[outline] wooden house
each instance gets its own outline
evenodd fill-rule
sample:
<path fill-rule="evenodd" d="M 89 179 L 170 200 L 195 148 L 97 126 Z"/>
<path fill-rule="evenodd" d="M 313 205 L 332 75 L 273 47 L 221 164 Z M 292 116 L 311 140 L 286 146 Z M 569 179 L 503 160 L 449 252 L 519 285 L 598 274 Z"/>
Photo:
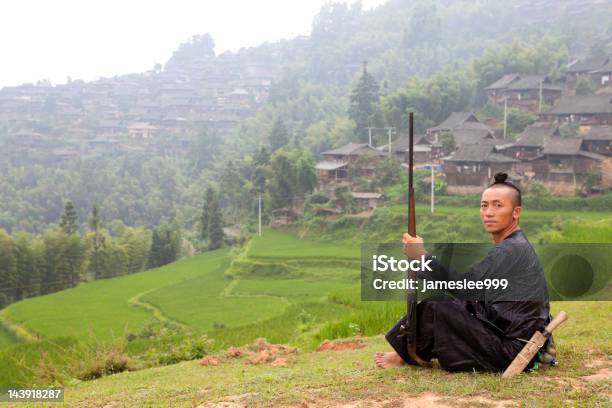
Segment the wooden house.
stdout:
<path fill-rule="evenodd" d="M 464 131 L 487 131 L 493 134 L 492 129 L 478 120 L 473 112 L 453 112 L 442 122 L 434 127 L 427 129 L 427 135 L 433 139 L 433 142 L 439 142 L 439 135 L 446 132 L 453 132 L 461 130 Z"/>
<path fill-rule="evenodd" d="M 588 127 L 587 132 L 583 137 L 582 150 L 607 156 L 612 156 L 612 126 L 591 126 L 593 127 Z"/>
<path fill-rule="evenodd" d="M 433 145 L 425 135 L 415 135 L 414 140 L 414 160 L 415 164 L 424 164 L 432 162 L 436 158 L 441 156 L 441 149 L 440 149 Z M 395 157 L 402 163 L 407 163 L 410 151 L 409 146 L 409 136 L 402 136 L 391 143 L 391 154 Z M 384 145 L 377 148 L 388 156 L 389 154 L 389 144 Z"/>
<path fill-rule="evenodd" d="M 485 88 L 485 93 L 490 101 L 499 106 L 504 106 L 507 100 L 507 106 L 518 108 L 535 112 L 539 111 L 540 101 L 542 105 L 551 105 L 562 95 L 563 87 L 555 84 L 545 75 L 526 75 L 514 73 L 505 75 L 492 84 Z"/>
<path fill-rule="evenodd" d="M 585 151 L 581 149 L 583 141 L 580 137 L 564 137 L 557 136 L 549 138 L 543 150 L 541 155 L 532 160 L 532 165 L 538 179 L 546 182 L 559 183 L 568 183 L 573 185 L 584 182 L 586 178 L 589 174 L 595 174 L 601 177 L 601 166 L 606 157 L 600 154 Z"/>
<path fill-rule="evenodd" d="M 549 111 L 540 113 L 540 117 L 545 120 L 552 121 L 574 123 L 585 125 L 612 125 L 612 95 L 608 94 L 597 94 L 599 95 L 577 96 L 568 96 L 560 98 Z"/>
<path fill-rule="evenodd" d="M 158 129 L 158 128 L 147 123 L 138 122 L 133 124 L 128 127 L 128 133 L 130 138 L 139 139 L 150 139 L 154 136 Z"/>
<path fill-rule="evenodd" d="M 591 79 L 599 86 L 602 87 L 610 85 L 612 78 L 612 58 L 608 58 L 608 62 L 601 67 L 590 72 Z"/>
<path fill-rule="evenodd" d="M 567 66 L 565 76 L 565 84 L 567 88 L 572 90 L 575 89 L 578 78 L 583 75 L 589 75 L 590 79 L 595 79 L 599 78 L 600 84 L 602 77 L 599 75 L 605 72 L 598 73 L 599 69 L 606 69 L 603 67 L 609 66 L 610 60 L 611 60 L 609 56 L 599 56 L 597 57 L 589 57 L 582 59 L 578 59 L 573 61 Z"/>
<path fill-rule="evenodd" d="M 371 177 L 375 175 L 380 160 L 385 158 L 385 153 L 368 144 L 350 143 L 349 144 L 321 153 L 323 157 L 323 161 L 318 162 L 316 166 L 318 186 L 319 190 L 330 190 L 343 185 L 348 185 L 350 176 L 362 176 Z M 356 174 L 350 174 L 351 169 Z M 354 167 L 358 164 L 358 168 Z"/>
<path fill-rule="evenodd" d="M 539 124 L 535 125 L 531 125 L 526 127 L 524 131 L 519 134 L 516 142 L 504 150 L 504 155 L 521 160 L 528 160 L 539 156 L 542 152 L 547 141 L 553 136 L 560 136 L 558 127 L 545 124 Z"/>
<path fill-rule="evenodd" d="M 492 176 L 496 173 L 501 171 L 506 172 L 512 172 L 517 161 L 519 160 L 497 153 L 494 145 L 488 144 L 476 144 L 461 147 L 449 157 L 444 160 L 444 171 L 448 185 L 448 191 L 452 193 L 463 192 L 477 192 L 484 186 L 489 184 Z"/>
<path fill-rule="evenodd" d="M 350 192 L 353 198 L 357 207 L 364 210 L 372 210 L 378 207 L 382 203 L 384 199 L 384 195 L 382 193 L 370 192 Z"/>

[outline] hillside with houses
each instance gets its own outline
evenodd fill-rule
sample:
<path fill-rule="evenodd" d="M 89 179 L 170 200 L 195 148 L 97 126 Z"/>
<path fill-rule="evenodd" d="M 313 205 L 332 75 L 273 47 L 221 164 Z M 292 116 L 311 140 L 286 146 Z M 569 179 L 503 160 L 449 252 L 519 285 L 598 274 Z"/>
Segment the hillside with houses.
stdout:
<path fill-rule="evenodd" d="M 588 193 L 600 193 L 612 188 L 612 56 L 574 59 L 565 69 L 565 75 L 553 82 L 547 75 L 535 75 L 518 73 L 506 74 L 484 88 L 488 105 L 502 109 L 515 108 L 534 115 L 534 120 L 512 139 L 506 133 L 505 117 L 501 121 L 486 116 L 486 112 L 453 112 L 440 123 L 415 136 L 413 157 L 418 168 L 437 168 L 448 184 L 448 192 L 452 194 L 479 193 L 497 171 L 507 172 L 517 184 L 527 188 L 534 182 L 539 182 L 556 195 L 573 195 L 587 183 Z M 410 152 L 407 133 L 403 131 L 390 143 L 378 146 L 367 143 L 352 143 L 321 153 L 322 159 L 316 165 L 319 191 L 332 193 L 336 187 L 351 187 L 351 176 L 376 177 L 381 161 L 396 160 L 406 169 Z M 364 207 L 372 209 L 383 196 L 379 194 L 352 191 L 356 198 L 369 194 L 370 200 Z M 586 81 L 592 88 L 586 96 L 577 86 L 578 81 Z M 451 138 L 450 146 L 443 146 L 443 137 Z M 350 166 L 361 158 L 359 167 Z"/>
<path fill-rule="evenodd" d="M 358 5 L 329 3 L 313 19 L 311 35 L 216 55 L 211 35 L 196 35 L 179 46 L 168 61 L 147 71 L 86 82 L 76 79 L 55 86 L 45 80 L 0 89 L 0 168 L 8 176 L 0 182 L 0 191 L 8 199 L 0 205 L 0 227 L 10 231 L 39 232 L 58 221 L 66 200 L 73 198 L 83 232 L 90 209 L 97 204 L 108 221 L 119 220 L 129 226 L 153 227 L 162 220 L 190 230 L 197 224 L 205 190 L 210 186 L 217 192 L 228 224 L 253 226 L 253 215 L 261 197 L 264 221 L 294 219 L 304 203 L 317 196 L 319 213 L 334 214 L 372 209 L 388 198 L 387 190 L 405 178 L 408 112 L 415 112 L 417 137 L 414 154 L 417 167 L 433 173 L 444 194 L 472 194 L 480 189 L 496 171 L 506 171 L 528 191 L 546 191 L 552 195 L 601 194 L 610 189 L 612 36 L 606 16 L 612 15 L 611 1 L 530 2 L 514 0 L 501 9 L 485 1 L 430 2 L 393 0 L 367 12 Z"/>

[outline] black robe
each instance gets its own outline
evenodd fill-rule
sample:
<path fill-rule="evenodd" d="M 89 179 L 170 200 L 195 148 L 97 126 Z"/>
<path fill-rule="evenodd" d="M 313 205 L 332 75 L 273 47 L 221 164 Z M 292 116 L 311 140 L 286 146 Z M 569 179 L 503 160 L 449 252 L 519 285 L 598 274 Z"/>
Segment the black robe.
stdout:
<path fill-rule="evenodd" d="M 517 230 L 493 247 L 482 261 L 472 266 L 466 274 L 459 274 L 445 267 L 434 258 L 430 264 L 433 271 L 419 274 L 420 278 L 432 280 L 455 280 L 467 277 L 472 280 L 500 278 L 512 276 L 511 283 L 515 290 L 510 292 L 494 291 L 479 295 L 478 300 L 466 298 L 465 293 L 455 292 L 454 297 L 438 296 L 424 300 L 417 305 L 417 355 L 426 360 L 437 358 L 442 368 L 448 371 L 504 371 L 536 330 L 542 330 L 550 319 L 550 311 L 544 273 L 535 252 L 522 231 Z M 415 364 L 406 353 L 406 337 L 401 334 L 400 326 L 406 322 L 405 316 L 387 333 L 386 338 L 398 354 L 409 364 Z"/>

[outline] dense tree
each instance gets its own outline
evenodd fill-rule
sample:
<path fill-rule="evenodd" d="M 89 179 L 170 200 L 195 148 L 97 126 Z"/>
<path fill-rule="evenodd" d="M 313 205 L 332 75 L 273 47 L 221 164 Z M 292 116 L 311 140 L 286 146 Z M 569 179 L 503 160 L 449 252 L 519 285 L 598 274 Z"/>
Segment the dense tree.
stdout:
<path fill-rule="evenodd" d="M 142 227 L 136 228 L 127 227 L 119 240 L 120 244 L 124 247 L 127 255 L 127 273 L 133 273 L 141 271 L 145 268 L 148 260 L 149 240 L 145 230 Z"/>
<path fill-rule="evenodd" d="M 106 238 L 101 232 L 101 222 L 97 205 L 94 205 L 92 209 L 92 213 L 89 220 L 89 230 L 91 234 L 89 238 L 90 242 L 89 257 L 89 272 L 96 278 L 104 276 L 103 265 L 102 252 L 104 248 Z"/>
<path fill-rule="evenodd" d="M 16 299 L 19 288 L 19 279 L 14 244 L 12 237 L 3 230 L 0 229 L 0 308 L 2 308 Z"/>
<path fill-rule="evenodd" d="M 278 117 L 275 121 L 272 130 L 270 134 L 269 139 L 270 146 L 272 151 L 275 151 L 287 145 L 289 141 L 289 135 L 285 124 L 282 118 Z"/>
<path fill-rule="evenodd" d="M 309 152 L 299 150 L 287 151 L 282 149 L 274 153 L 271 159 L 271 177 L 267 185 L 267 189 L 270 196 L 272 209 L 284 207 L 293 205 L 296 194 L 307 194 L 313 190 L 316 184 L 316 174 L 314 168 L 314 160 L 312 156 Z"/>
<path fill-rule="evenodd" d="M 207 189 L 202 207 L 200 218 L 200 233 L 199 235 L 201 240 L 207 240 L 209 237 L 210 208 L 210 206 L 215 198 L 213 189 L 209 186 Z"/>
<path fill-rule="evenodd" d="M 444 154 L 449 154 L 456 149 L 456 144 L 455 139 L 452 133 L 448 132 L 444 132 L 439 136 L 439 140 L 442 146 L 442 151 L 443 149 Z"/>
<path fill-rule="evenodd" d="M 163 266 L 173 262 L 180 257 L 181 243 L 181 234 L 179 228 L 166 224 L 162 224 L 154 229 L 151 244 L 151 248 L 149 254 L 149 267 L 152 268 Z"/>
<path fill-rule="evenodd" d="M 190 40 L 180 45 L 178 49 L 173 54 L 166 64 L 164 69 L 169 70 L 183 67 L 183 66 L 205 61 L 210 60 L 215 57 L 215 44 L 212 36 L 208 33 L 204 34 L 196 35 L 190 38 Z"/>
<path fill-rule="evenodd" d="M 577 80 L 576 85 L 576 95 L 592 95 L 596 92 L 596 87 L 589 75 L 580 75 Z"/>
<path fill-rule="evenodd" d="M 358 82 L 351 92 L 350 99 L 350 106 L 348 112 L 350 118 L 356 123 L 358 132 L 362 141 L 366 141 L 367 132 L 366 128 L 372 125 L 375 111 L 375 106 L 379 101 L 379 87 L 375 79 L 367 70 L 367 63 L 364 60 L 362 74 Z"/>
<path fill-rule="evenodd" d="M 219 202 L 217 197 L 213 196 L 213 198 L 209 204 L 208 208 L 209 214 L 208 232 L 209 242 L 208 249 L 211 250 L 217 249 L 222 247 L 224 243 L 223 221 L 221 212 L 219 206 Z"/>
<path fill-rule="evenodd" d="M 64 211 L 61 216 L 60 220 L 59 225 L 62 229 L 67 235 L 75 234 L 78 230 L 78 215 L 74 206 L 73 202 L 69 200 L 65 203 Z"/>

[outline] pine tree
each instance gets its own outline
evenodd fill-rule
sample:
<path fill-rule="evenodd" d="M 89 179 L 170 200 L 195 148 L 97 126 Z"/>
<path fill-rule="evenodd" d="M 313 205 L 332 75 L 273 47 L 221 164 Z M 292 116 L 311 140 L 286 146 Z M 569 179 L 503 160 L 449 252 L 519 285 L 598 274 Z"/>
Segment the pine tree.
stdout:
<path fill-rule="evenodd" d="M 89 264 L 89 270 L 96 279 L 103 277 L 103 252 L 105 244 L 105 238 L 101 231 L 101 222 L 98 208 L 95 204 L 92 209 L 92 213 L 89 222 L 89 229 L 92 234 L 91 250 Z"/>
<path fill-rule="evenodd" d="M 35 272 L 34 257 L 28 236 L 24 233 L 18 233 L 15 238 L 15 255 L 17 271 L 17 277 L 18 287 L 16 291 L 16 301 L 31 296 L 30 288 L 31 289 L 35 290 L 34 283 L 36 281 Z"/>
<path fill-rule="evenodd" d="M 214 197 L 209 206 L 209 221 L 208 228 L 209 244 L 208 248 L 211 250 L 217 249 L 222 247 L 224 242 L 223 221 L 221 212 L 219 206 L 218 198 Z"/>
<path fill-rule="evenodd" d="M 149 268 L 155 268 L 161 265 L 160 257 L 162 252 L 162 243 L 157 227 L 153 231 L 151 246 L 149 257 Z"/>
<path fill-rule="evenodd" d="M 251 178 L 251 182 L 253 185 L 256 192 L 260 194 L 264 192 L 265 187 L 267 179 L 267 168 L 270 162 L 270 155 L 265 147 L 261 147 L 259 151 L 255 157 L 253 161 L 253 167 L 254 169 Z"/>
<path fill-rule="evenodd" d="M 210 205 L 214 199 L 214 192 L 212 187 L 208 187 L 206 191 L 204 202 L 202 206 L 202 211 L 200 219 L 200 239 L 204 240 L 208 239 L 209 235 L 208 234 L 210 215 L 209 210 Z"/>
<path fill-rule="evenodd" d="M 287 129 L 282 119 L 280 117 L 275 120 L 269 139 L 272 151 L 275 151 L 287 145 L 289 141 L 289 137 Z"/>
<path fill-rule="evenodd" d="M 269 164 L 270 160 L 270 154 L 267 149 L 263 146 L 262 146 L 258 152 L 254 159 L 254 167 Z"/>
<path fill-rule="evenodd" d="M 364 61 L 362 75 L 357 84 L 351 93 L 350 100 L 350 106 L 348 112 L 350 118 L 356 123 L 358 132 L 362 141 L 367 141 L 367 127 L 371 126 L 374 114 L 374 105 L 379 101 L 379 87 L 373 76 L 367 72 L 367 61 Z"/>
<path fill-rule="evenodd" d="M 14 243 L 10 235 L 8 235 L 5 231 L 0 229 L 0 309 L 6 306 L 17 299 L 17 291 L 19 282 L 18 277 L 17 265 L 15 253 Z"/>
<path fill-rule="evenodd" d="M 61 216 L 59 224 L 63 231 L 68 235 L 72 235 L 78 231 L 78 216 L 73 204 L 70 200 L 66 202 L 63 214 Z"/>
<path fill-rule="evenodd" d="M 155 228 L 153 232 L 149 261 L 149 267 L 152 268 L 159 267 L 175 261 L 180 257 L 181 241 L 181 235 L 179 227 L 172 227 L 164 224 Z"/>

